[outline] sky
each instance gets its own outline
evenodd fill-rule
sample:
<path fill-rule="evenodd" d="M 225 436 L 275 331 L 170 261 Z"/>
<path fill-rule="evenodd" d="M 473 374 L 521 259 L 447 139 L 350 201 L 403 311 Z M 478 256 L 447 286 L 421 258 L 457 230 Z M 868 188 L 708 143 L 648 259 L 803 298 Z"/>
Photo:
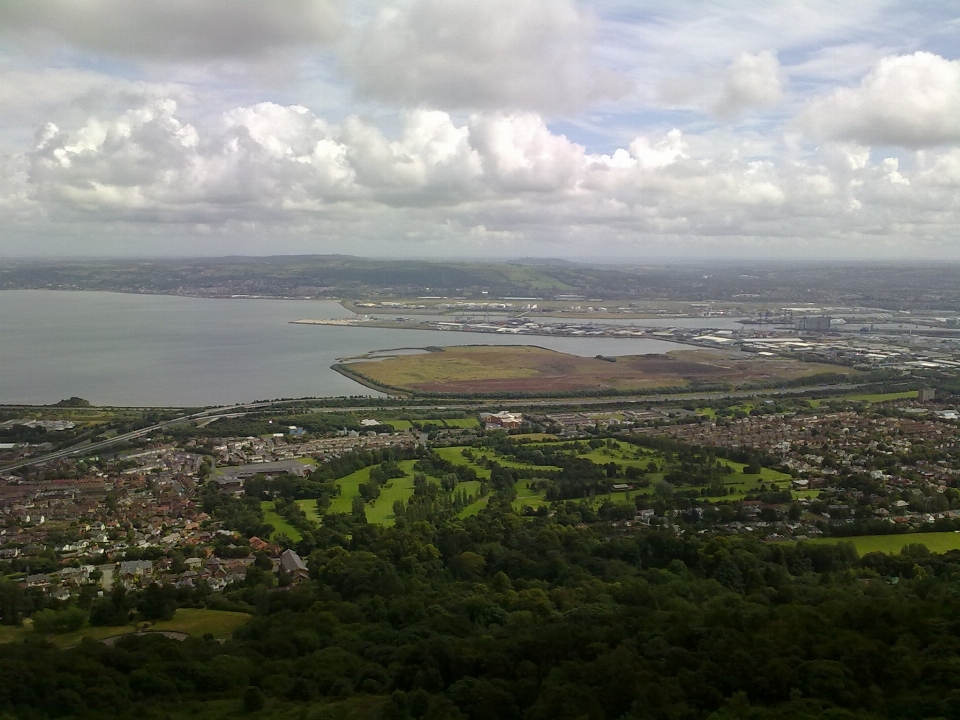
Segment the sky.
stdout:
<path fill-rule="evenodd" d="M 960 260 L 960 5 L 954 0 L 624 1 L 524 0 L 0 0 L 0 256 L 191 256 L 338 253 L 390 258 L 501 258 L 533 256 L 595 261 L 735 259 Z"/>

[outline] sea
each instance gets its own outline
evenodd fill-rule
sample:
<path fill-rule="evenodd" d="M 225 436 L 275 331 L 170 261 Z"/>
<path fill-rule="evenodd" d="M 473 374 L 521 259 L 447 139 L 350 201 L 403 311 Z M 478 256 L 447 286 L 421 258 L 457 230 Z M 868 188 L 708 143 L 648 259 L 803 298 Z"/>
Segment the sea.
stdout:
<path fill-rule="evenodd" d="M 580 356 L 650 354 L 682 349 L 684 345 L 653 339 L 588 338 L 524 336 L 340 326 L 291 324 L 291 320 L 344 318 L 354 316 L 337 302 L 317 300 L 221 299 L 82 291 L 0 290 L 0 404 L 49 404 L 76 395 L 96 405 L 195 407 L 287 398 L 379 395 L 330 369 L 338 359 L 386 349 L 443 345 L 535 345 Z"/>

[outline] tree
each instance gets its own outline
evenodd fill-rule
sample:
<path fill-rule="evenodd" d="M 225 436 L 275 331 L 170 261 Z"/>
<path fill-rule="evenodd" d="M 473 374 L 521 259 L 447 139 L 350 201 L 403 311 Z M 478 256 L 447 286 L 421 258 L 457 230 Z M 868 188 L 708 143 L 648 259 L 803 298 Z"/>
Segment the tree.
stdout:
<path fill-rule="evenodd" d="M 32 626 L 34 631 L 43 634 L 57 634 L 79 630 L 86 621 L 86 614 L 80 608 L 72 607 L 59 612 L 51 609 L 40 610 L 32 616 Z"/>
<path fill-rule="evenodd" d="M 23 615 L 29 607 L 29 603 L 22 590 L 17 583 L 8 581 L 0 581 L 0 625 L 22 625 Z"/>
<path fill-rule="evenodd" d="M 351 513 L 354 519 L 365 524 L 367 522 L 364 499 L 359 496 L 355 496 L 352 501 Z"/>
<path fill-rule="evenodd" d="M 264 708 L 265 702 L 265 697 L 263 693 L 258 687 L 252 686 L 248 686 L 244 692 L 243 697 L 243 711 L 249 713 L 256 712 Z"/>
<path fill-rule="evenodd" d="M 171 585 L 161 586 L 152 582 L 145 590 L 138 606 L 139 613 L 143 619 L 152 621 L 173 619 L 177 606 L 175 590 Z"/>

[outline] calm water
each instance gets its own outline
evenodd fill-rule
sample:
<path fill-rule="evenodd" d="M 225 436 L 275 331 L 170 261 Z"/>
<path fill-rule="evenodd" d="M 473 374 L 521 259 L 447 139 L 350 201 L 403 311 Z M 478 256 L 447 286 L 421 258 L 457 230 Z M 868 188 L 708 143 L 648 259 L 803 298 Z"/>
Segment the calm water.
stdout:
<path fill-rule="evenodd" d="M 200 406 L 286 397 L 371 395 L 377 394 L 329 369 L 338 359 L 384 348 L 477 344 L 502 345 L 530 344 L 584 356 L 659 353 L 684 347 L 673 343 L 644 339 L 522 337 L 485 334 L 299 325 L 288 323 L 299 318 L 335 318 L 353 315 L 335 302 L 189 298 L 108 293 L 104 292 L 0 291 L 0 403 L 50 403 L 75 395 L 102 405 L 148 405 Z"/>

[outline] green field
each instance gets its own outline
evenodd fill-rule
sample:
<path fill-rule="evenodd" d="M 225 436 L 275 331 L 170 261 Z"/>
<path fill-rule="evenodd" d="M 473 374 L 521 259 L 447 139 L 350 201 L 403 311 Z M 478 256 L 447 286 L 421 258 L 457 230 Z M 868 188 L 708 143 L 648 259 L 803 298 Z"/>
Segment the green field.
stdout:
<path fill-rule="evenodd" d="M 479 513 L 482 509 L 486 507 L 489 501 L 489 496 L 480 498 L 476 501 L 462 510 L 458 515 L 459 518 L 466 518 L 471 517 Z"/>
<path fill-rule="evenodd" d="M 596 496 L 592 504 L 598 505 L 605 500 L 625 502 L 634 496 L 652 493 L 657 483 L 663 479 L 664 457 L 656 451 L 615 440 L 612 447 L 604 446 L 579 453 L 578 457 L 588 459 L 598 465 L 614 462 L 624 467 L 636 467 L 645 470 L 652 460 L 660 467 L 661 472 L 646 473 L 646 477 L 650 482 L 648 486 Z M 744 464 L 722 459 L 722 463 L 733 469 L 733 473 L 725 477 L 724 481 L 727 488 L 733 488 L 734 492 L 721 498 L 710 499 L 741 500 L 749 494 L 759 492 L 761 483 L 770 486 L 774 484 L 781 489 L 789 489 L 792 478 L 787 474 L 768 468 L 762 468 L 759 475 L 746 475 L 742 472 Z M 526 469 L 533 468 L 552 472 L 560 469 L 553 466 L 533 466 L 500 456 L 488 449 L 469 448 L 476 461 L 468 461 L 462 454 L 464 447 L 448 447 L 435 450 L 441 457 L 455 464 L 473 467 L 480 478 L 489 478 L 491 471 L 475 462 L 483 458 L 495 460 L 507 468 Z M 519 481 L 516 487 L 517 493 L 515 505 L 518 509 L 524 506 L 537 507 L 548 504 L 542 492 L 535 492 L 529 488 L 528 481 Z M 794 498 L 816 497 L 820 491 L 791 491 Z M 530 446 L 550 447 L 556 442 L 532 442 Z"/>
<path fill-rule="evenodd" d="M 445 419 L 441 422 L 449 428 L 475 428 L 479 427 L 479 420 L 475 417 L 468 417 L 464 418 Z"/>
<path fill-rule="evenodd" d="M 960 550 L 960 532 L 932 532 L 930 533 L 906 533 L 891 535 L 885 535 L 819 538 L 807 541 L 816 544 L 834 544 L 840 542 L 853 542 L 860 556 L 873 552 L 878 552 L 890 554 L 898 554 L 906 545 L 921 544 L 929 548 L 931 552 L 942 553 L 952 550 Z"/>
<path fill-rule="evenodd" d="M 476 462 L 468 460 L 462 456 L 462 451 L 466 448 L 460 447 L 445 447 L 443 448 L 436 448 L 435 451 L 440 457 L 456 465 L 462 465 L 473 468 L 476 472 L 478 477 L 485 479 L 490 479 L 490 470 L 477 464 Z M 474 448 L 470 448 L 476 457 L 487 457 L 488 455 Z"/>
<path fill-rule="evenodd" d="M 310 521 L 318 525 L 321 520 L 321 516 L 317 508 L 316 499 L 304 499 L 302 500 L 297 500 L 296 503 Z"/>
<path fill-rule="evenodd" d="M 406 460 L 397 464 L 406 473 L 407 477 L 390 479 L 382 488 L 380 497 L 372 503 L 367 503 L 366 512 L 368 521 L 374 523 L 392 525 L 394 521 L 392 505 L 398 499 L 405 501 L 413 494 L 413 466 L 416 460 Z M 349 514 L 352 510 L 353 498 L 359 495 L 359 485 L 369 481 L 370 468 L 364 468 L 336 481 L 336 485 L 340 488 L 340 495 L 332 500 L 328 512 Z"/>
<path fill-rule="evenodd" d="M 148 627 L 149 631 L 166 631 L 181 632 L 198 636 L 210 633 L 216 638 L 224 638 L 249 621 L 250 616 L 242 613 L 203 609 L 179 608 L 172 620 L 153 623 Z M 88 626 L 77 631 L 60 635 L 46 636 L 55 644 L 61 647 L 69 647 L 77 644 L 85 637 L 100 640 L 134 632 L 137 628 L 132 625 L 122 626 Z M 35 635 L 28 626 L 22 627 L 0 626 L 0 643 L 14 642 Z"/>
<path fill-rule="evenodd" d="M 856 401 L 870 403 L 876 403 L 894 400 L 905 399 L 915 399 L 919 396 L 917 390 L 892 393 L 862 394 L 856 394 L 810 400 L 811 406 L 815 408 L 823 403 L 831 401 L 840 400 Z"/>
<path fill-rule="evenodd" d="M 281 534 L 285 535 L 294 542 L 299 542 L 302 538 L 302 534 L 274 510 L 275 504 L 273 501 L 261 501 L 261 508 L 264 514 L 264 520 L 275 528 L 274 532 L 270 539 L 275 539 Z"/>

